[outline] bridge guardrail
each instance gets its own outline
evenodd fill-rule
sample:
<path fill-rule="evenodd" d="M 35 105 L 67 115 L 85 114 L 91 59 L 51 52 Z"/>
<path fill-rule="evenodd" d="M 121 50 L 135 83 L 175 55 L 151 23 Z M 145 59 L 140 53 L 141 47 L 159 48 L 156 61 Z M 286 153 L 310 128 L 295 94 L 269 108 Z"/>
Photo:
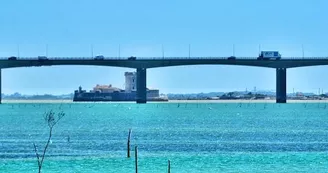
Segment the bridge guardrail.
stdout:
<path fill-rule="evenodd" d="M 209 56 L 207 57 L 137 57 L 137 60 L 227 60 L 229 56 L 227 57 L 213 57 Z M 328 60 L 328 56 L 326 57 L 282 57 L 281 60 Z M 94 60 L 94 58 L 90 57 L 48 57 L 49 60 Z M 104 57 L 105 60 L 128 60 L 129 57 Z M 236 57 L 236 60 L 257 60 L 257 57 Z M 38 57 L 18 57 L 17 60 L 38 60 Z M 0 60 L 8 60 L 8 57 L 0 57 Z"/>

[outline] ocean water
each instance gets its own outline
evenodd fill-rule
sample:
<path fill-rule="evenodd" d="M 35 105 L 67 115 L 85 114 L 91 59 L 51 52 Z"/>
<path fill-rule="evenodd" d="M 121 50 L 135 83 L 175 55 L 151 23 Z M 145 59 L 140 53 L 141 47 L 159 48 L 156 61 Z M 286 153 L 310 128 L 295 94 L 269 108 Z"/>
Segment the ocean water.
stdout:
<path fill-rule="evenodd" d="M 171 160 L 171 172 L 188 173 L 245 172 L 328 172 L 328 109 L 326 103 L 299 103 L 291 104 L 255 103 L 151 103 L 140 105 L 132 103 L 69 103 L 61 104 L 39 103 L 31 104 L 8 103 L 0 105 L 0 172 L 28 173 L 37 172 L 37 162 L 33 146 L 35 142 L 40 151 L 44 146 L 49 132 L 47 126 L 43 119 L 43 115 L 45 111 L 65 112 L 65 116 L 54 126 L 52 140 L 45 158 L 43 169 L 43 173 L 82 172 L 120 172 L 124 173 L 135 172 L 134 147 L 138 145 L 138 173 L 167 172 L 167 161 Z M 131 141 L 131 158 L 126 158 L 128 128 L 132 128 Z"/>

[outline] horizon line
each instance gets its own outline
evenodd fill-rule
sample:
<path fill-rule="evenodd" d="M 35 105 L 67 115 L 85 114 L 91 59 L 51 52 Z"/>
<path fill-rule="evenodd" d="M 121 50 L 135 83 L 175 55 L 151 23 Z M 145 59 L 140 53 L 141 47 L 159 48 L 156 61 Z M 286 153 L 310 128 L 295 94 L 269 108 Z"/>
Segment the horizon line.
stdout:
<path fill-rule="evenodd" d="M 218 93 L 223 93 L 240 92 L 245 92 L 249 93 L 249 92 L 253 93 L 266 92 L 272 93 L 276 93 L 276 91 L 270 90 L 256 90 L 258 91 L 250 90 L 243 90 L 245 91 L 239 90 L 232 90 L 230 91 L 217 91 L 199 92 L 189 92 L 187 93 L 175 92 L 159 93 L 162 94 L 201 94 Z M 69 95 L 74 94 L 74 92 L 68 93 L 59 94 L 51 93 L 42 93 L 26 94 L 19 92 L 14 92 L 12 93 L 1 93 L 1 95 L 10 95 L 19 94 L 23 96 L 28 96 L 45 95 L 59 96 L 62 95 Z M 305 93 L 314 94 L 318 94 L 318 92 L 308 91 L 297 91 L 293 92 L 287 92 L 287 94 Z M 328 93 L 328 92 L 321 92 L 323 90 L 320 90 L 320 93 L 319 95 Z"/>

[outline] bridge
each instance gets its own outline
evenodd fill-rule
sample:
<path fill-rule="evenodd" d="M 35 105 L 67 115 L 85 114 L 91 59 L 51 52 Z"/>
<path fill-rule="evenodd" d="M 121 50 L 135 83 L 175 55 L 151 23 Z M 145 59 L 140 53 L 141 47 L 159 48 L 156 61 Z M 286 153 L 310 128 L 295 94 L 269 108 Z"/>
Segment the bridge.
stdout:
<path fill-rule="evenodd" d="M 61 65 L 84 65 L 107 66 L 133 68 L 137 70 L 137 94 L 136 103 L 146 103 L 146 77 L 147 69 L 154 68 L 174 66 L 195 65 L 231 65 L 248 66 L 272 68 L 276 69 L 276 103 L 286 103 L 287 97 L 286 87 L 287 81 L 286 77 L 287 69 L 300 67 L 324 65 L 328 65 L 328 57 L 295 57 L 283 58 L 279 60 L 269 59 L 271 60 L 258 60 L 257 57 L 236 57 L 236 59 L 228 59 L 228 57 L 155 57 L 137 57 L 136 60 L 131 60 L 126 57 L 121 58 L 119 57 L 104 57 L 104 59 L 98 60 L 88 57 L 49 57 L 46 59 L 38 59 L 38 57 L 20 57 L 15 60 L 9 60 L 7 56 L 6 58 L 0 58 L 0 94 L 1 92 L 1 69 L 21 67 L 33 67 Z M 0 98 L 0 104 L 1 102 L 1 96 Z"/>

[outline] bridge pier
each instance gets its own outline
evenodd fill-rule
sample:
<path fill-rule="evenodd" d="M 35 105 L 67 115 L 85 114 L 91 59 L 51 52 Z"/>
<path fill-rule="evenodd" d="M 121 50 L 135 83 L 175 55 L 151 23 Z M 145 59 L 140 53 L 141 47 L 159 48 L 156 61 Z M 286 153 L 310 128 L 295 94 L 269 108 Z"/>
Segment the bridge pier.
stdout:
<path fill-rule="evenodd" d="M 276 103 L 286 103 L 287 99 L 286 84 L 286 68 L 276 68 Z"/>
<path fill-rule="evenodd" d="M 136 99 L 136 103 L 146 103 L 147 101 L 147 96 L 146 79 L 146 68 L 137 68 L 137 88 Z"/>
<path fill-rule="evenodd" d="M 0 67 L 0 105 L 2 102 L 2 89 L 1 91 L 2 85 L 2 74 L 1 73 L 2 69 Z"/>

